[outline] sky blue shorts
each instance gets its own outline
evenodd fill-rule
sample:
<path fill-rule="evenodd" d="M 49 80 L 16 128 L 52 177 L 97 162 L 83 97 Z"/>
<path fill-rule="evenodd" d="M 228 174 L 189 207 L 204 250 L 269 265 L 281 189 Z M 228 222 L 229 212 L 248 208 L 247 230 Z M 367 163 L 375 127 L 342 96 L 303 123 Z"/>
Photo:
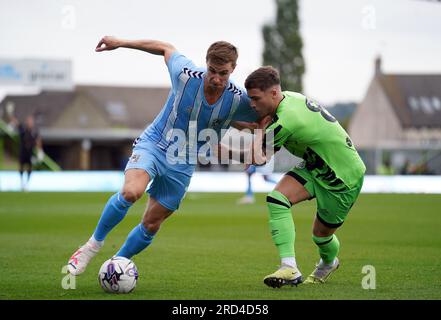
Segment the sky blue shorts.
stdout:
<path fill-rule="evenodd" d="M 150 175 L 150 182 L 147 188 L 149 195 L 156 200 L 163 206 L 170 210 L 174 211 L 178 209 L 180 203 L 184 197 L 190 182 L 193 173 L 195 169 L 195 165 L 185 164 L 172 164 L 167 161 L 166 152 L 157 146 L 156 143 L 148 139 L 137 138 L 134 143 L 132 154 L 127 163 L 125 170 L 134 169 L 143 169 Z"/>

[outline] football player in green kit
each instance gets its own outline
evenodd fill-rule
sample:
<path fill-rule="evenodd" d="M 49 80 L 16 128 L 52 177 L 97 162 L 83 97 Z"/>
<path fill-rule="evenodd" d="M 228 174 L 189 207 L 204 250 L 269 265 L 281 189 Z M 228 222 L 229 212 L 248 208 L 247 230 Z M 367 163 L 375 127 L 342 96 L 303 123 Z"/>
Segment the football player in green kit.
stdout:
<path fill-rule="evenodd" d="M 338 256 L 340 244 L 335 232 L 344 222 L 362 187 L 365 170 L 365 166 L 348 135 L 332 115 L 324 108 L 298 93 L 281 90 L 279 73 L 273 67 L 261 67 L 247 77 L 245 84 L 252 106 L 262 118 L 266 117 L 267 121 L 261 121 L 260 128 L 265 130 L 265 136 L 262 142 L 263 158 L 268 159 L 283 146 L 292 154 L 303 159 L 302 163 L 288 172 L 267 196 L 267 204 L 269 212 L 269 223 L 273 241 L 277 248 L 281 259 L 281 268 L 264 278 L 264 283 L 271 287 L 280 287 L 286 285 L 296 285 L 303 282 L 302 275 L 296 264 L 294 245 L 295 241 L 295 227 L 291 211 L 292 206 L 302 201 L 316 198 L 317 211 L 313 225 L 312 239 L 318 248 L 320 260 L 313 271 L 306 279 L 304 283 L 324 283 L 339 266 Z M 257 155 L 254 151 L 252 160 L 256 163 Z"/>

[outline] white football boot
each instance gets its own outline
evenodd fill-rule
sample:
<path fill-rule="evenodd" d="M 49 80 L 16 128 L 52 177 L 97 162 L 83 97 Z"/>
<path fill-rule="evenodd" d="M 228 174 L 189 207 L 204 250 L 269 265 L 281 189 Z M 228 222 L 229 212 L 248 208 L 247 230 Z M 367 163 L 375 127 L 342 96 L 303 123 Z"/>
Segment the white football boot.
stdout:
<path fill-rule="evenodd" d="M 316 267 L 312 273 L 308 276 L 304 283 L 307 284 L 320 284 L 325 283 L 332 273 L 336 271 L 340 265 L 339 260 L 338 258 L 335 258 L 332 264 L 326 265 L 320 258 L 320 262 L 316 265 Z"/>
<path fill-rule="evenodd" d="M 101 247 L 95 243 L 91 240 L 90 240 L 78 249 L 70 258 L 68 262 L 68 269 L 69 273 L 75 276 L 80 274 L 84 272 L 87 266 L 90 261 L 99 251 Z"/>

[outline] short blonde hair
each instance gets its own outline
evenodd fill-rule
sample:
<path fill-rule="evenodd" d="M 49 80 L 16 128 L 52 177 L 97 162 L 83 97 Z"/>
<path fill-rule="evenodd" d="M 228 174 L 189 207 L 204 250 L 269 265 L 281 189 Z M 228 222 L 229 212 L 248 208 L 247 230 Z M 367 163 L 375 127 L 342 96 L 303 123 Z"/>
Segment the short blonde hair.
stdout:
<path fill-rule="evenodd" d="M 236 47 L 230 43 L 225 41 L 216 41 L 208 48 L 206 56 L 206 62 L 211 62 L 219 65 L 226 64 L 231 62 L 233 67 L 235 67 L 237 62 L 238 56 L 238 51 Z"/>

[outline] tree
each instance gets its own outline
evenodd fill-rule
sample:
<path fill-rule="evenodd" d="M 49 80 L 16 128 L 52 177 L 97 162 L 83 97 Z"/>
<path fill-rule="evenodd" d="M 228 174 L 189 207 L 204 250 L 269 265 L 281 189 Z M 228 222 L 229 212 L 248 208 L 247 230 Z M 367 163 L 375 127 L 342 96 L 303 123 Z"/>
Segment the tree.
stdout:
<path fill-rule="evenodd" d="M 265 45 L 263 55 L 263 64 L 272 66 L 278 69 L 280 73 L 282 88 L 292 91 L 302 92 L 302 77 L 305 71 L 305 65 L 302 53 L 303 42 L 299 31 L 298 4 L 298 0 L 276 0 L 277 6 L 277 14 L 275 24 L 265 24 L 262 30 Z"/>

